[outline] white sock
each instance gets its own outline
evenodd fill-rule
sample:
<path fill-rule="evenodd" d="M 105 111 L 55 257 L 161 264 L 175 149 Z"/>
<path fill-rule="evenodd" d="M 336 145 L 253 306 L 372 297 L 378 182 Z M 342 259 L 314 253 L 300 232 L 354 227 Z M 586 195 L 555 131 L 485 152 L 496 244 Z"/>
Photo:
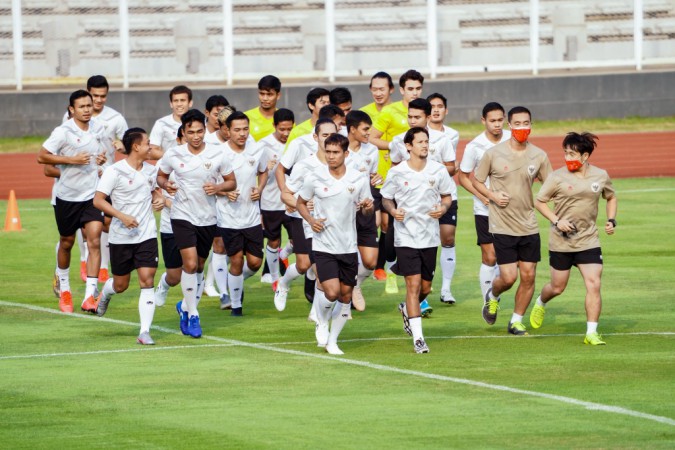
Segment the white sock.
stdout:
<path fill-rule="evenodd" d="M 361 262 L 360 262 L 358 266 L 358 270 L 356 280 L 356 286 L 359 287 L 361 286 L 362 282 L 366 279 L 372 274 L 373 270 L 365 268 Z"/>
<path fill-rule="evenodd" d="M 215 280 L 215 272 L 212 261 L 213 261 L 213 257 L 214 253 L 212 251 L 206 261 L 207 267 L 205 282 L 205 286 L 214 286 Z"/>
<path fill-rule="evenodd" d="M 537 296 L 536 305 L 543 307 L 545 307 L 545 302 L 544 304 L 541 298 L 541 295 Z"/>
<path fill-rule="evenodd" d="M 395 261 L 385 261 L 385 271 L 388 273 L 392 273 L 391 268 L 395 263 L 397 261 L 393 260 Z"/>
<path fill-rule="evenodd" d="M 409 318 L 409 322 L 410 326 L 413 336 L 413 340 L 416 341 L 420 339 L 424 339 L 422 331 L 422 318 L 420 317 L 417 317 L 413 318 Z"/>
<path fill-rule="evenodd" d="M 228 292 L 228 286 L 227 282 L 228 276 L 228 259 L 227 255 L 214 253 L 212 259 L 211 265 L 209 267 L 210 269 L 213 268 L 212 272 L 213 272 L 215 279 L 217 287 L 221 294 Z"/>
<path fill-rule="evenodd" d="M 339 336 L 347 321 L 349 316 L 351 306 L 351 302 L 347 303 L 343 303 L 337 302 L 337 305 L 335 305 L 335 309 L 340 311 L 336 318 L 335 316 L 332 321 L 330 326 L 330 330 L 328 340 L 328 344 L 336 344 Z"/>
<path fill-rule="evenodd" d="M 315 309 L 320 322 L 323 323 L 328 323 L 331 318 L 332 310 L 335 305 L 335 301 L 332 302 L 327 299 L 324 292 L 316 288 L 314 299 L 314 303 L 317 305 Z"/>
<path fill-rule="evenodd" d="M 597 332 L 598 322 L 587 322 L 587 330 L 586 334 L 596 333 Z"/>
<path fill-rule="evenodd" d="M 84 240 L 81 229 L 78 228 L 76 235 L 77 242 L 80 249 L 80 261 L 82 262 L 86 262 L 88 258 L 88 248 L 86 240 Z"/>
<path fill-rule="evenodd" d="M 139 301 L 140 329 L 140 333 L 149 332 L 153 320 L 155 309 L 155 305 L 154 288 L 142 288 L 140 292 Z"/>
<path fill-rule="evenodd" d="M 523 316 L 515 313 L 513 313 L 512 316 L 510 323 L 522 322 Z"/>
<path fill-rule="evenodd" d="M 55 246 L 55 250 L 56 264 L 55 266 L 57 270 L 58 268 L 58 252 L 60 245 L 60 241 L 57 241 L 56 245 Z"/>
<path fill-rule="evenodd" d="M 56 272 L 56 273 L 59 279 L 60 285 L 60 289 L 61 293 L 66 292 L 70 292 L 69 275 L 69 268 L 63 269 L 59 269 L 57 265 Z"/>
<path fill-rule="evenodd" d="M 312 280 L 316 280 L 316 274 L 312 265 L 310 267 L 305 274 L 308 279 L 314 281 Z"/>
<path fill-rule="evenodd" d="M 266 245 L 266 259 L 272 279 L 276 281 L 279 277 L 279 249 L 274 249 Z"/>
<path fill-rule="evenodd" d="M 290 241 L 286 243 L 286 245 L 280 250 L 279 255 L 279 259 L 287 259 L 293 252 L 293 245 Z"/>
<path fill-rule="evenodd" d="M 102 232 L 100 239 L 100 247 L 101 261 L 100 268 L 108 270 L 110 258 L 109 242 L 108 244 L 109 234 L 106 232 Z"/>
<path fill-rule="evenodd" d="M 197 277 L 197 281 L 196 302 L 196 307 L 198 308 L 205 287 L 204 280 L 204 273 L 202 272 L 198 272 L 196 273 Z"/>
<path fill-rule="evenodd" d="M 450 290 L 451 286 L 452 279 L 454 275 L 456 264 L 456 251 L 455 247 L 446 247 L 442 246 L 441 249 L 440 262 L 442 273 L 442 291 Z"/>
<path fill-rule="evenodd" d="M 499 266 L 489 266 L 485 264 L 481 264 L 479 271 L 479 275 L 480 287 L 482 295 L 481 299 L 484 299 L 486 295 L 488 290 L 492 287 L 492 282 L 495 277 L 495 269 Z"/>
<path fill-rule="evenodd" d="M 116 292 L 114 289 L 113 284 L 113 278 L 109 278 L 105 283 L 102 289 L 102 294 L 104 298 L 109 298 L 116 294 Z"/>
<path fill-rule="evenodd" d="M 297 270 L 296 264 L 290 264 L 285 273 L 279 280 L 279 285 L 284 287 L 285 289 L 289 289 L 292 281 L 300 276 Z"/>
<path fill-rule="evenodd" d="M 242 302 L 241 302 L 244 285 L 244 275 L 240 275 L 236 276 L 228 272 L 228 284 L 230 297 L 232 304 L 232 308 L 238 308 L 242 307 Z"/>
<path fill-rule="evenodd" d="M 160 278 L 160 279 L 158 287 L 163 291 L 167 291 L 171 288 L 170 287 L 166 281 L 167 274 L 165 271 Z"/>
<path fill-rule="evenodd" d="M 245 280 L 249 278 L 254 275 L 257 271 L 254 271 L 249 268 L 245 259 L 244 258 L 244 263 L 242 271 L 242 274 Z"/>
<path fill-rule="evenodd" d="M 189 274 L 182 270 L 181 277 L 181 286 L 183 294 L 183 302 L 182 302 L 184 309 L 187 309 L 189 316 L 199 316 L 197 306 L 196 296 L 197 294 L 197 273 Z"/>
<path fill-rule="evenodd" d="M 98 278 L 96 277 L 87 277 L 86 281 L 85 294 L 85 300 L 90 296 L 94 296 L 98 283 Z"/>

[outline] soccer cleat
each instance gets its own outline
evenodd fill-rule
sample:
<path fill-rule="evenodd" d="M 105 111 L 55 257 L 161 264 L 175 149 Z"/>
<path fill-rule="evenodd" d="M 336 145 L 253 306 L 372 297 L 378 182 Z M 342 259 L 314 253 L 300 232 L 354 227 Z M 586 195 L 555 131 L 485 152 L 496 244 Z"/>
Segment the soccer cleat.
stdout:
<path fill-rule="evenodd" d="M 268 284 L 270 284 L 274 282 L 272 275 L 270 273 L 266 273 L 261 276 L 261 283 Z"/>
<path fill-rule="evenodd" d="M 199 316 L 194 315 L 189 317 L 187 330 L 189 335 L 194 338 L 200 338 L 202 334 L 202 331 L 200 323 Z"/>
<path fill-rule="evenodd" d="M 331 343 L 326 345 L 325 348 L 328 353 L 332 355 L 342 355 L 345 353 L 335 344 Z"/>
<path fill-rule="evenodd" d="M 231 299 L 228 293 L 222 293 L 220 296 L 220 303 L 219 308 L 222 310 L 231 309 L 232 303 L 231 304 Z"/>
<path fill-rule="evenodd" d="M 108 270 L 107 268 L 100 268 L 98 276 L 98 282 L 100 283 L 104 283 L 109 279 L 109 275 Z"/>
<path fill-rule="evenodd" d="M 56 297 L 56 298 L 60 298 L 60 281 L 58 276 L 55 272 L 54 275 L 52 284 L 53 292 Z"/>
<path fill-rule="evenodd" d="M 275 292 L 277 291 L 279 284 L 279 280 L 276 280 L 272 283 L 271 288 L 272 286 L 272 291 Z"/>
<path fill-rule="evenodd" d="M 209 297 L 220 297 L 220 295 L 218 291 L 213 284 L 206 284 L 204 290 L 204 294 Z"/>
<path fill-rule="evenodd" d="M 67 313 L 73 313 L 72 295 L 70 291 L 64 291 L 60 293 L 59 300 L 59 307 L 60 311 Z"/>
<path fill-rule="evenodd" d="M 166 298 L 168 294 L 168 289 L 164 290 L 162 287 L 160 282 L 155 290 L 155 304 L 157 307 L 161 307 L 165 305 L 166 301 Z"/>
<path fill-rule="evenodd" d="M 274 297 L 274 304 L 277 311 L 284 311 L 286 305 L 287 297 L 289 290 L 288 288 L 284 288 L 283 286 L 279 286 L 276 291 Z"/>
<path fill-rule="evenodd" d="M 309 303 L 313 303 L 313 301 L 315 293 L 316 286 L 316 282 L 315 280 L 311 280 L 306 276 L 303 278 L 305 279 L 304 284 L 304 293 L 306 298 Z"/>
<path fill-rule="evenodd" d="M 285 273 L 288 267 L 289 263 L 288 258 L 284 259 L 280 259 L 281 264 L 279 266 L 279 272 L 282 277 Z"/>
<path fill-rule="evenodd" d="M 104 316 L 107 310 L 108 304 L 109 306 L 110 297 L 104 297 L 103 293 L 100 293 L 97 299 L 96 304 L 97 302 L 96 314 L 100 317 Z"/>
<path fill-rule="evenodd" d="M 449 290 L 442 290 L 440 297 L 440 301 L 443 303 L 450 305 L 454 305 L 456 302 L 455 298 Z"/>
<path fill-rule="evenodd" d="M 511 323 L 511 321 L 508 326 L 508 332 L 511 334 L 519 336 L 524 336 L 528 335 L 528 333 L 525 327 L 522 323 L 523 322 L 515 322 Z"/>
<path fill-rule="evenodd" d="M 422 353 L 429 353 L 429 348 L 426 343 L 423 339 L 419 339 L 414 342 L 414 347 L 415 353 L 421 354 Z"/>
<path fill-rule="evenodd" d="M 362 289 L 358 286 L 354 286 L 352 294 L 352 307 L 358 311 L 364 311 L 366 307 L 365 299 L 363 295 Z"/>
<path fill-rule="evenodd" d="M 377 280 L 378 281 L 383 281 L 387 279 L 387 275 L 384 269 L 380 268 L 381 269 L 376 269 L 373 273 L 373 279 Z"/>
<path fill-rule="evenodd" d="M 97 303 L 93 296 L 90 296 L 85 299 L 81 305 L 81 309 L 82 311 L 91 313 L 96 314 L 97 308 Z"/>
<path fill-rule="evenodd" d="M 181 333 L 184 335 L 188 335 L 188 312 L 186 311 L 182 311 L 182 301 L 178 301 L 176 305 L 176 309 L 179 315 L 179 322 Z"/>
<path fill-rule="evenodd" d="M 530 314 L 530 323 L 533 329 L 537 329 L 541 327 L 543 323 L 545 312 L 545 307 L 535 304 Z"/>
<path fill-rule="evenodd" d="M 326 347 L 328 343 L 329 333 L 329 327 L 328 323 L 318 323 L 317 321 L 315 328 L 315 337 L 317 341 L 317 347 Z"/>
<path fill-rule="evenodd" d="M 486 293 L 484 303 L 482 310 L 482 316 L 487 324 L 492 325 L 496 322 L 497 314 L 499 307 L 499 299 L 495 300 L 491 299 L 490 295 L 492 291 L 489 289 Z"/>
<path fill-rule="evenodd" d="M 584 340 L 584 344 L 593 345 L 606 345 L 606 342 L 602 340 L 602 336 L 596 332 L 587 334 L 586 335 Z"/>
<path fill-rule="evenodd" d="M 420 303 L 420 312 L 422 317 L 424 318 L 428 318 L 431 314 L 433 311 L 433 309 L 426 299 L 421 302 Z"/>
<path fill-rule="evenodd" d="M 241 307 L 237 307 L 239 308 L 231 308 L 231 316 L 240 317 L 244 316 L 243 315 L 243 308 Z"/>
<path fill-rule="evenodd" d="M 140 334 L 137 338 L 137 342 L 142 345 L 155 345 L 154 341 L 151 337 L 148 331 L 145 331 Z"/>
<path fill-rule="evenodd" d="M 386 274 L 386 276 L 385 293 L 390 294 L 397 294 L 399 291 L 397 284 L 397 275 L 392 272 L 390 272 Z"/>
<path fill-rule="evenodd" d="M 314 306 L 313 304 L 312 307 L 310 309 L 307 320 L 316 324 L 318 324 L 318 316 Z"/>
<path fill-rule="evenodd" d="M 80 261 L 80 275 L 83 282 L 86 282 L 87 276 L 87 270 L 86 261 Z"/>
<path fill-rule="evenodd" d="M 402 316 L 403 320 L 403 329 L 408 335 L 412 336 L 412 330 L 411 330 L 406 308 L 405 302 L 401 302 L 398 306 L 398 308 Z"/>

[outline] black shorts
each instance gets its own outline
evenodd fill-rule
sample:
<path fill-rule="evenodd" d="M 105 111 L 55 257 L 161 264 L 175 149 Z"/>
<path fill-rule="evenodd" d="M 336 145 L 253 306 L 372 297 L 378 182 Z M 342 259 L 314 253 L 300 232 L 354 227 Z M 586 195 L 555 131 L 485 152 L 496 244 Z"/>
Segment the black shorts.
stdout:
<path fill-rule="evenodd" d="M 144 268 L 158 268 L 158 246 L 156 238 L 152 238 L 140 243 L 130 244 L 109 244 L 111 269 L 113 275 L 122 276 L 129 274 L 135 269 Z"/>
<path fill-rule="evenodd" d="M 555 269 L 561 271 L 570 270 L 572 266 L 576 266 L 586 264 L 603 264 L 601 248 L 598 247 L 576 252 L 563 252 L 549 251 L 549 256 L 550 266 Z"/>
<path fill-rule="evenodd" d="M 439 221 L 440 225 L 448 225 L 457 226 L 457 220 L 458 204 L 457 200 L 453 200 L 450 207 L 446 213 L 441 217 Z"/>
<path fill-rule="evenodd" d="M 382 198 L 383 198 L 380 192 L 380 188 L 377 188 L 371 185 L 371 194 L 373 198 L 374 212 L 381 211 L 385 211 L 382 205 Z"/>
<path fill-rule="evenodd" d="M 222 237 L 227 255 L 230 257 L 242 251 L 247 254 L 260 258 L 263 258 L 263 245 L 264 241 L 262 225 L 256 225 L 252 227 L 241 229 L 224 228 L 218 227 L 218 235 Z"/>
<path fill-rule="evenodd" d="M 162 248 L 162 252 L 164 264 L 166 269 L 172 269 L 181 268 L 183 264 L 182 261 L 182 257 L 178 248 L 175 241 L 174 235 L 171 233 L 160 233 Z"/>
<path fill-rule="evenodd" d="M 291 217 L 291 227 L 293 238 L 293 247 L 294 253 L 299 254 L 311 254 L 312 250 L 312 240 L 310 237 L 309 239 L 305 237 L 303 226 L 303 219 Z"/>
<path fill-rule="evenodd" d="M 493 244 L 494 241 L 492 233 L 490 233 L 489 228 L 489 220 L 488 216 L 478 215 L 474 215 L 475 222 L 475 226 L 477 237 L 477 245 Z"/>
<path fill-rule="evenodd" d="M 335 254 L 317 251 L 314 254 L 318 279 L 322 282 L 333 279 L 339 279 L 340 283 L 345 285 L 352 286 L 356 286 L 356 278 L 358 270 L 358 253 L 339 254 Z"/>
<path fill-rule="evenodd" d="M 83 227 L 86 223 L 95 221 L 104 222 L 104 214 L 93 206 L 93 199 L 80 202 L 73 202 L 62 200 L 57 197 L 54 208 L 57 227 L 60 235 L 65 237 L 75 235 L 77 230 Z"/>
<path fill-rule="evenodd" d="M 421 275 L 421 278 L 426 281 L 432 281 L 435 273 L 438 247 L 417 249 L 408 247 L 395 247 L 397 260 L 394 271 L 397 275 L 406 276 Z"/>
<path fill-rule="evenodd" d="M 217 225 L 201 226 L 196 226 L 185 220 L 180 220 L 170 219 L 176 245 L 180 250 L 195 247 L 197 251 L 198 256 L 205 259 L 209 256 L 209 253 L 213 243 L 213 239 L 216 233 Z"/>
<path fill-rule="evenodd" d="M 378 248 L 378 235 L 375 214 L 365 215 L 359 211 L 356 213 L 356 221 L 357 243 L 358 247 L 365 247 Z"/>
<path fill-rule="evenodd" d="M 291 221 L 291 217 L 286 214 L 284 210 L 279 211 L 265 210 L 261 210 L 262 222 L 264 229 L 264 237 L 269 240 L 276 240 L 281 239 L 282 233 L 282 225 L 286 230 L 290 240 L 292 238 L 292 233 L 290 227 Z"/>
<path fill-rule="evenodd" d="M 533 235 L 521 236 L 513 236 L 501 234 L 493 234 L 495 252 L 498 265 L 514 263 L 520 261 L 534 263 L 539 262 L 541 258 L 540 253 L 540 237 L 538 233 Z"/>

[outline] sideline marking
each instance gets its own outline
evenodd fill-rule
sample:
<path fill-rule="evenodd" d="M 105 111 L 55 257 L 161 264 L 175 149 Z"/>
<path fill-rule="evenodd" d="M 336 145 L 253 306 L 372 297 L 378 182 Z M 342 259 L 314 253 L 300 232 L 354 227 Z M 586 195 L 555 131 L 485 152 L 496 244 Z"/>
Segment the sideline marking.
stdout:
<path fill-rule="evenodd" d="M 649 420 L 675 427 L 675 419 L 641 412 L 621 407 L 590 402 L 560 395 L 550 394 L 477 381 L 405 369 L 357 360 L 275 347 L 268 344 L 258 344 L 206 335 L 202 335 L 203 339 L 225 343 L 234 346 L 238 346 L 292 355 L 307 358 L 311 358 L 352 365 L 387 372 L 420 377 L 433 380 L 444 381 L 492 390 L 546 399 L 577 406 L 581 406 L 589 410 L 606 412 Z M 82 314 L 71 314 L 52 309 L 31 305 L 2 301 L 0 299 L 0 306 L 15 307 L 81 319 L 96 320 L 105 322 L 137 327 L 137 323 Z M 177 330 L 161 327 L 151 327 L 171 334 L 181 334 Z"/>

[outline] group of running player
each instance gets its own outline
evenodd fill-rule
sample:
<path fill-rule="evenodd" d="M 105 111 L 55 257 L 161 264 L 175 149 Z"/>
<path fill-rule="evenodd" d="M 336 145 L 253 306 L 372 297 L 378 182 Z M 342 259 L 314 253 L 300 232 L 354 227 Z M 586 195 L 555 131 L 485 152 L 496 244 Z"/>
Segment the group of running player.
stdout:
<path fill-rule="evenodd" d="M 546 153 L 528 141 L 532 118 L 529 110 L 519 105 L 506 112 L 498 102 L 486 103 L 481 120 L 486 129 L 467 145 L 459 168 L 455 162 L 460 133 L 443 124 L 449 108 L 443 94 L 422 95 L 424 76 L 411 69 L 398 79 L 402 100 L 393 103 L 394 83 L 386 72 L 377 72 L 369 83 L 374 102 L 354 111 L 348 88 L 311 88 L 305 101 L 312 117 L 296 125 L 293 111 L 276 107 L 281 95 L 281 81 L 272 74 L 258 82 L 259 105 L 241 113 L 220 94 L 208 98 L 204 112 L 192 108 L 192 90 L 178 85 L 169 92 L 171 114 L 157 120 L 150 133 L 138 127 L 129 128 L 120 113 L 105 105 L 109 88 L 105 76 L 91 76 L 85 89 L 71 93 L 67 115 L 43 145 L 37 160 L 55 180 L 53 202 L 59 235 L 54 287 L 62 312 L 73 312 L 69 273 L 71 251 L 77 235 L 81 235 L 82 275 L 87 284 L 81 310 L 104 316 L 112 297 L 128 288 L 132 271 L 137 270 L 140 285 L 139 310 L 141 326 L 138 343 L 155 344 L 150 333 L 155 307 L 164 305 L 170 287 L 181 284 L 182 300 L 176 304 L 181 332 L 198 339 L 202 333 L 198 307 L 203 293 L 220 296 L 220 308 L 237 317 L 243 315 L 244 281 L 265 265 L 263 280 L 272 283 L 275 309 L 283 312 L 293 279 L 303 277 L 317 344 L 331 354 L 342 354 L 337 340 L 353 309 L 363 311 L 367 305 L 360 285 L 370 277 L 385 281 L 385 293 L 398 293 L 397 276 L 405 277 L 406 295 L 398 307 L 416 353 L 428 353 L 421 321 L 433 311 L 427 299 L 431 291 L 439 247 L 442 278 L 440 301 L 452 306 L 456 301 L 450 289 L 456 263 L 457 190 L 453 177 L 474 196 L 475 225 L 482 258 L 479 274 L 485 322 L 495 324 L 501 295 L 520 279 L 508 333 L 527 336 L 523 318 L 534 294 L 536 265 L 540 259 L 540 240 L 535 208 L 551 222 L 549 244 L 551 279 L 544 287 L 529 315 L 532 328 L 543 325 L 546 303 L 564 291 L 573 265 L 578 267 L 586 285 L 587 344 L 604 345 L 597 328 L 601 305 L 600 286 L 602 259 L 596 222 L 600 197 L 607 199 L 605 233 L 614 233 L 617 199 L 607 172 L 587 163 L 598 138 L 590 133 L 568 133 L 562 144 L 567 166 L 553 171 Z M 165 271 L 154 286 L 159 256 L 155 211 L 161 211 L 160 234 Z M 536 178 L 544 184 L 534 200 L 532 186 Z M 288 242 L 282 243 L 282 227 L 287 230 Z M 115 151 L 126 156 L 115 163 Z M 108 259 L 113 277 L 107 277 Z M 287 264 L 292 252 L 296 262 Z"/>

